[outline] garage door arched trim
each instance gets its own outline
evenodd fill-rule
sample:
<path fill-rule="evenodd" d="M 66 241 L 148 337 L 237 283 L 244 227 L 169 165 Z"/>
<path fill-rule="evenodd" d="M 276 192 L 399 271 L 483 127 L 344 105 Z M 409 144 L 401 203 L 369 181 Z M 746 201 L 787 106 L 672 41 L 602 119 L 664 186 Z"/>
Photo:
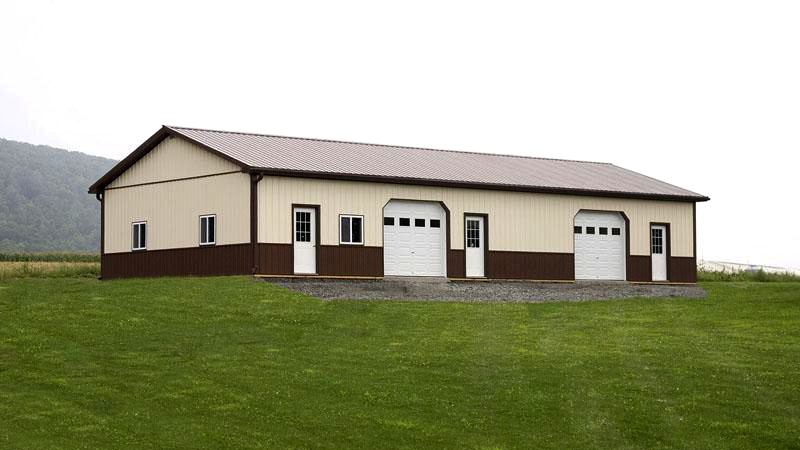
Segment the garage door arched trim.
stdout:
<path fill-rule="evenodd" d="M 616 213 L 623 219 L 625 231 L 624 242 L 624 269 L 623 273 L 626 281 L 633 279 L 631 272 L 632 268 L 632 264 L 630 252 L 630 220 L 624 211 L 603 210 L 587 209 L 584 208 L 577 211 L 573 217 L 573 225 L 575 224 L 575 220 L 581 212 L 596 213 Z M 577 261 L 574 236 L 573 234 L 573 258 L 574 262 L 573 267 L 575 269 L 577 265 Z M 573 273 L 576 280 L 577 278 L 577 273 Z"/>
<path fill-rule="evenodd" d="M 434 202 L 439 204 L 445 212 L 446 249 L 449 252 L 451 249 L 450 219 L 450 211 L 445 202 L 436 200 L 421 200 L 417 199 L 395 198 L 391 198 L 382 206 L 381 211 L 382 215 L 386 206 L 392 201 L 409 201 L 430 202 Z M 383 247 L 383 241 L 382 244 Z"/>
<path fill-rule="evenodd" d="M 451 231 L 450 210 L 443 201 L 437 200 L 394 198 L 388 199 L 381 209 L 383 218 L 387 217 L 386 214 L 386 208 L 393 202 L 417 203 L 437 206 L 441 209 L 439 217 L 443 223 L 440 225 L 444 228 L 443 235 L 439 234 L 439 239 L 443 239 L 440 258 L 441 270 L 435 270 L 436 275 L 422 271 L 419 274 L 414 268 L 424 260 L 424 255 L 422 260 L 416 259 L 412 256 L 409 261 L 412 265 L 411 273 L 396 274 L 403 276 L 432 276 L 451 277 L 451 267 L 453 260 L 451 252 Z M 387 275 L 387 255 L 386 224 L 384 224 L 382 232 L 382 245 L 384 257 L 383 262 L 383 269 L 384 275 Z M 421 218 L 411 220 L 411 224 L 412 229 L 419 227 L 433 228 L 432 221 Z M 438 224 L 434 228 L 441 228 Z M 422 247 L 417 247 L 417 251 Z"/>

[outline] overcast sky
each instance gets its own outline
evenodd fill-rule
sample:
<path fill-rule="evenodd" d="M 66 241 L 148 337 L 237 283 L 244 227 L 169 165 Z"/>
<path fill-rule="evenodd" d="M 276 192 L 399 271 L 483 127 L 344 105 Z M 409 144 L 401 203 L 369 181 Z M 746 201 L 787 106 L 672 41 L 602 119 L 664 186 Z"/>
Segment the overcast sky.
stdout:
<path fill-rule="evenodd" d="M 392 144 L 610 162 L 710 196 L 712 200 L 698 205 L 698 251 L 700 258 L 800 267 L 800 207 L 798 200 L 800 130 L 800 2 L 742 1 L 647 1 L 453 2 L 209 2 L 43 2 L 29 0 L 0 2 L 0 137 L 60 147 L 120 160 L 164 124 Z"/>

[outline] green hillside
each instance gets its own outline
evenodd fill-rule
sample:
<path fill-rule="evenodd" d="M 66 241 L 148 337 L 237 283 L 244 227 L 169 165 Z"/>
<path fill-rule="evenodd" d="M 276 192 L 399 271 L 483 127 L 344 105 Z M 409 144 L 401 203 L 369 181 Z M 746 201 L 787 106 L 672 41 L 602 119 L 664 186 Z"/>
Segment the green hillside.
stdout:
<path fill-rule="evenodd" d="M 87 187 L 115 164 L 113 160 L 41 145 L 34 145 L 0 138 L 0 252 L 90 252 L 99 250 L 99 202 L 91 195 L 87 194 Z"/>

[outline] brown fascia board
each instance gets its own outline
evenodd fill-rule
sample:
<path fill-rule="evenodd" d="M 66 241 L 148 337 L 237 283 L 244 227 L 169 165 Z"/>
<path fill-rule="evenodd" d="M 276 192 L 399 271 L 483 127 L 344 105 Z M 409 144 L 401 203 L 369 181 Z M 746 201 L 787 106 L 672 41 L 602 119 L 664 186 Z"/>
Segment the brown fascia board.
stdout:
<path fill-rule="evenodd" d="M 225 154 L 202 143 L 188 137 L 166 126 L 163 126 L 129 155 L 118 163 L 92 185 L 89 188 L 88 193 L 95 194 L 104 190 L 106 186 L 112 182 L 124 172 L 154 148 L 168 136 L 178 137 L 193 143 L 210 152 L 241 167 L 243 171 L 249 171 L 249 167 L 241 162 Z"/>
<path fill-rule="evenodd" d="M 121 161 L 89 188 L 89 193 L 98 193 L 168 136 L 178 137 L 193 143 L 210 152 L 241 167 L 243 172 L 258 173 L 265 175 L 357 181 L 377 182 L 401 184 L 480 189 L 521 192 L 541 193 L 586 196 L 689 202 L 704 202 L 711 199 L 705 196 L 685 196 L 596 190 L 543 187 L 520 185 L 511 185 L 400 177 L 308 171 L 285 169 L 251 167 L 205 144 L 187 136 L 165 125 L 127 157 Z"/>
<path fill-rule="evenodd" d="M 259 173 L 265 175 L 308 178 L 374 182 L 415 185 L 507 191 L 586 196 L 670 201 L 689 202 L 702 202 L 709 201 L 710 197 L 702 196 L 681 196 L 677 195 L 611 191 L 530 186 L 524 185 L 512 185 L 485 183 L 465 182 L 442 180 L 415 178 L 323 172 L 267 168 L 249 168 L 250 173 Z"/>

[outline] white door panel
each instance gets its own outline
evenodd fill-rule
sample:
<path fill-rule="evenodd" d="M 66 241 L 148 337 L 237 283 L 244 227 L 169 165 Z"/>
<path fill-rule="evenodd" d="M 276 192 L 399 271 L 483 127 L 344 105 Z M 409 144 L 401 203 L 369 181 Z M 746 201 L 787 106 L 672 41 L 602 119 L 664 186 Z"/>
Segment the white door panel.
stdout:
<path fill-rule="evenodd" d="M 621 215 L 615 212 L 593 211 L 580 211 L 576 216 L 574 222 L 574 238 L 575 278 L 579 280 L 626 280 L 625 269 L 625 222 Z"/>
<path fill-rule="evenodd" d="M 433 202 L 423 202 L 392 200 L 384 208 L 384 218 L 391 220 L 391 224 L 384 223 L 384 274 L 391 276 L 446 276 L 445 257 L 445 213 L 440 204 Z"/>
<path fill-rule="evenodd" d="M 667 237 L 666 226 L 660 225 L 653 225 L 651 228 L 651 259 L 652 281 L 667 281 Z"/>
<path fill-rule="evenodd" d="M 467 216 L 465 222 L 465 237 L 466 277 L 485 277 L 485 272 L 484 263 L 485 247 L 484 217 L 476 216 Z"/>
<path fill-rule="evenodd" d="M 312 208 L 302 208 L 298 207 L 293 209 L 293 222 L 294 226 L 293 239 L 294 273 L 299 274 L 316 274 L 316 223 L 315 210 Z"/>

